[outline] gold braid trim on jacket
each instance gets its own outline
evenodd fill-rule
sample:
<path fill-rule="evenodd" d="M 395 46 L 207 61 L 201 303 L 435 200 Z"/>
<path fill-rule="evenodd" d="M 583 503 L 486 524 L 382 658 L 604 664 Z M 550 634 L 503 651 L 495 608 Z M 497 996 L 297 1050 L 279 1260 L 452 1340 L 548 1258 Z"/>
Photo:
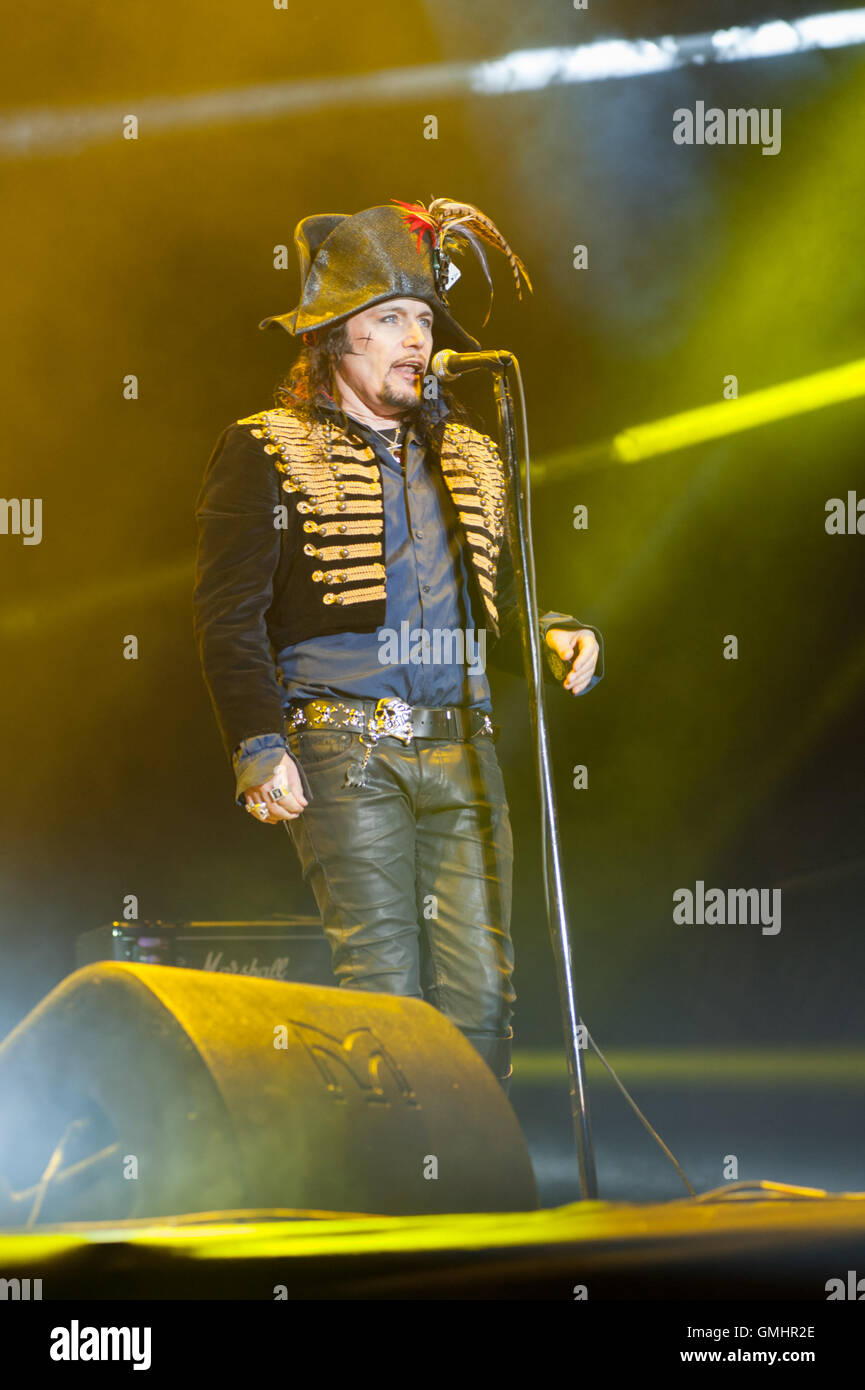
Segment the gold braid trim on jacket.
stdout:
<path fill-rule="evenodd" d="M 310 580 L 321 588 L 322 604 L 349 604 L 386 598 L 386 573 L 381 539 L 384 519 L 381 479 L 374 449 L 344 433 L 333 421 L 309 423 L 282 406 L 238 420 L 256 438 L 261 439 L 283 477 L 282 490 L 297 497 L 296 510 L 305 517 L 303 531 L 335 542 L 325 547 L 314 541 L 302 547 L 311 564 Z M 489 617 L 497 624 L 495 574 L 504 536 L 505 480 L 503 464 L 493 439 L 467 426 L 448 421 L 443 432 L 440 459 L 441 472 L 453 500 Z M 323 569 L 319 562 L 346 561 L 344 565 Z M 339 544 L 340 536 L 352 536 L 352 543 Z"/>

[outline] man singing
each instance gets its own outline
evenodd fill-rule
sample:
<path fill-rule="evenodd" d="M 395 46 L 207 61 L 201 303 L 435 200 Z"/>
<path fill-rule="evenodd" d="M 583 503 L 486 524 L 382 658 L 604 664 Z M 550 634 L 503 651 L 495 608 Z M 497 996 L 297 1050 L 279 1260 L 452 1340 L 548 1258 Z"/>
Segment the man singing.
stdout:
<path fill-rule="evenodd" d="M 498 247 L 509 259 L 519 290 L 524 268 L 488 218 L 471 206 L 438 199 L 428 207 L 396 203 L 351 214 L 306 217 L 296 228 L 302 291 L 296 310 L 263 320 L 303 339 L 300 355 L 277 391 L 275 406 L 227 426 L 210 457 L 196 507 L 199 539 L 194 605 L 195 633 L 206 682 L 236 779 L 236 801 L 264 825 L 285 824 L 318 905 L 340 986 L 426 999 L 464 1033 L 508 1093 L 512 1070 L 513 950 L 510 933 L 513 845 L 484 660 L 522 674 L 517 597 L 506 522 L 504 465 L 493 441 L 469 425 L 461 408 L 428 372 L 433 346 L 476 351 L 479 345 L 452 317 L 446 294 L 458 275 L 450 254 L 467 243 L 488 269 L 482 243 Z M 602 678 L 600 633 L 566 613 L 545 612 L 536 618 L 550 664 L 544 678 L 579 696 Z"/>

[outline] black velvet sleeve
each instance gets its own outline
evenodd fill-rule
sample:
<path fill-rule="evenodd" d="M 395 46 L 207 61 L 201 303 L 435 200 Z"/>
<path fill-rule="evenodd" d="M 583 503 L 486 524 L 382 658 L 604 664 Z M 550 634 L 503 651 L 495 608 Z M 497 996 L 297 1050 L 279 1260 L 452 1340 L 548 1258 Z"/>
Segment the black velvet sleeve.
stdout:
<path fill-rule="evenodd" d="M 197 550 L 193 605 L 194 635 L 205 680 L 228 757 L 244 739 L 283 729 L 283 691 L 279 682 L 266 619 L 273 597 L 274 576 L 280 559 L 283 531 L 276 526 L 276 509 L 280 504 L 279 478 L 270 457 L 245 426 L 232 424 L 222 432 L 210 456 L 195 506 Z"/>

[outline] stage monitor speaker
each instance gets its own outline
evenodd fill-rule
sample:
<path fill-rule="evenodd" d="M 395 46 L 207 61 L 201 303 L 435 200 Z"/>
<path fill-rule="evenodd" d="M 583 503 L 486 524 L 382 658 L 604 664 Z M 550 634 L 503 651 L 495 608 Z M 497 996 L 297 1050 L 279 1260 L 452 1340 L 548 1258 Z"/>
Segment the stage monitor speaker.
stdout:
<path fill-rule="evenodd" d="M 91 965 L 70 975 L 27 1016 L 0 1046 L 0 1226 L 177 1215 L 201 1211 L 273 1208 L 390 1214 L 536 1209 L 539 1200 L 530 1158 L 517 1118 L 491 1070 L 462 1034 L 428 1003 L 402 997 L 153 965 L 118 963 Z"/>

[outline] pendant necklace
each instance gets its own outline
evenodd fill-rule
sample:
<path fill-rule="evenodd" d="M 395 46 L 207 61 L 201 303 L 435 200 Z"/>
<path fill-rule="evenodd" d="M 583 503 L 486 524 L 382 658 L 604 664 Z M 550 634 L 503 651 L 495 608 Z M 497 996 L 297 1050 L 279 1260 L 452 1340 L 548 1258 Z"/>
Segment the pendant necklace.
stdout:
<path fill-rule="evenodd" d="M 402 425 L 392 425 L 391 430 L 375 430 L 375 434 L 380 435 L 395 458 L 397 463 L 402 464 L 402 450 L 403 442 L 402 435 L 403 429 Z M 388 439 L 388 435 L 392 435 L 392 439 Z"/>
<path fill-rule="evenodd" d="M 400 425 L 395 426 L 386 431 L 382 431 L 370 425 L 369 427 L 384 440 L 389 450 L 397 462 L 403 464 L 403 437 L 404 426 Z M 394 436 L 388 439 L 388 435 Z"/>
<path fill-rule="evenodd" d="M 383 439 L 397 463 L 403 465 L 403 450 L 405 434 L 407 427 L 404 423 L 391 427 L 386 431 L 381 431 L 367 422 L 360 420 L 355 417 L 349 417 L 354 418 L 357 422 Z M 388 439 L 388 435 L 394 436 Z"/>

